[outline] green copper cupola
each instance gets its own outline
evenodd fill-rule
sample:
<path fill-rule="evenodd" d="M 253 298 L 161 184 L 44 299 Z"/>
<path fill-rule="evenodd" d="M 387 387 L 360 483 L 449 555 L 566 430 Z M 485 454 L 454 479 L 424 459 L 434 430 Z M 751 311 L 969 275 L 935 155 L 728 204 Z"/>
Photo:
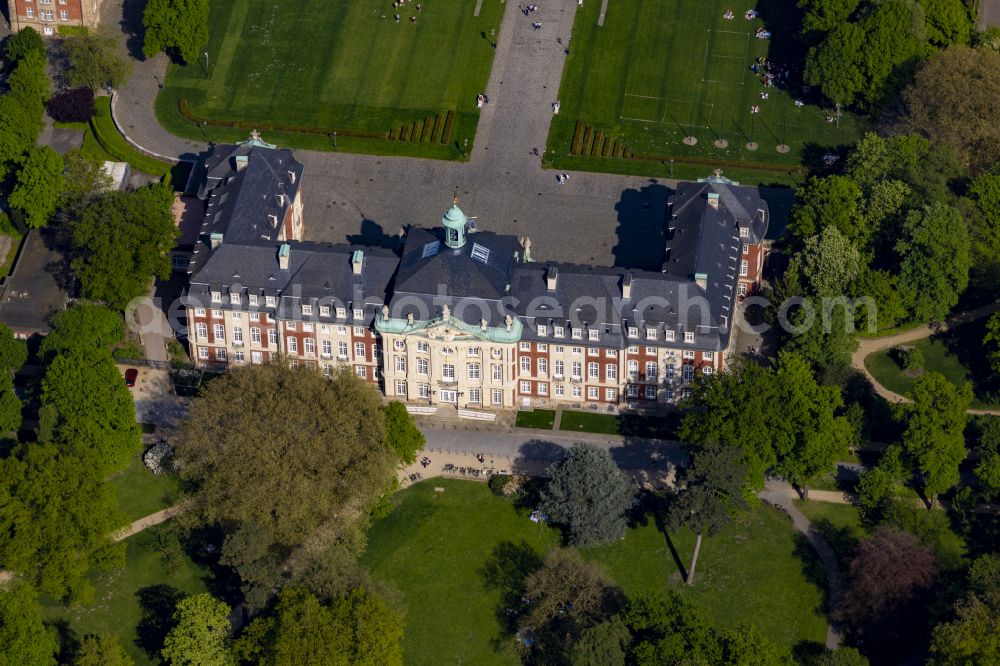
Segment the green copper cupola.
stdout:
<path fill-rule="evenodd" d="M 463 247 L 466 241 L 466 231 L 467 217 L 457 205 L 458 199 L 457 195 L 454 196 L 452 205 L 444 215 L 441 220 L 442 224 L 445 228 L 445 244 L 449 247 L 455 249 Z"/>

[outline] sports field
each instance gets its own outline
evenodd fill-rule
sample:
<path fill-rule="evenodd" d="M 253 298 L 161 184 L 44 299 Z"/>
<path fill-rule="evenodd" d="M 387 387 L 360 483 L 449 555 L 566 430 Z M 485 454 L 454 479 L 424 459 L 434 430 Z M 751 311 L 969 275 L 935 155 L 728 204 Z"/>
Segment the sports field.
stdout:
<path fill-rule="evenodd" d="M 766 182 L 765 172 L 795 174 L 797 165 L 822 159 L 828 148 L 853 143 L 863 129 L 856 118 L 844 112 L 836 124 L 826 120 L 837 112 L 806 103 L 796 107 L 794 97 L 777 86 L 764 87 L 760 73 L 750 70 L 760 56 L 776 61 L 779 54 L 769 52 L 787 20 L 781 13 L 782 6 L 794 7 L 794 0 L 610 0 L 603 27 L 598 25 L 601 2 L 585 2 L 577 14 L 559 94 L 561 108 L 549 131 L 548 154 L 556 166 L 644 173 L 663 170 L 671 158 L 679 172 L 694 162 L 701 173 L 709 166 L 757 167 Z M 757 39 L 758 27 L 773 31 L 772 39 Z M 748 20 L 743 13 L 757 7 L 762 16 Z M 733 19 L 724 18 L 725 10 L 732 10 Z M 747 150 L 747 143 L 756 143 L 757 150 Z M 781 144 L 787 145 L 787 152 L 777 151 Z M 626 159 L 629 154 L 645 159 Z"/>
<path fill-rule="evenodd" d="M 365 1 L 349 0 L 211 0 L 207 57 L 186 66 L 171 66 L 157 104 L 158 117 L 167 130 L 193 138 L 226 140 L 247 135 L 246 127 L 228 128 L 219 125 L 251 122 L 272 127 L 264 136 L 288 146 L 333 149 L 332 130 L 338 130 L 337 148 L 351 150 L 366 142 L 385 144 L 367 151 L 447 157 L 459 156 L 467 138 L 471 145 L 478 119 L 476 97 L 486 86 L 494 52 L 493 45 L 504 5 L 498 0 L 483 0 L 479 17 L 474 16 L 477 0 L 419 0 L 411 0 L 396 10 L 390 0 Z M 368 132 L 386 134 L 395 129 L 394 141 L 371 141 L 351 134 Z M 448 111 L 454 112 L 449 141 L 443 141 Z M 320 129 L 318 133 L 279 131 L 284 129 Z"/>

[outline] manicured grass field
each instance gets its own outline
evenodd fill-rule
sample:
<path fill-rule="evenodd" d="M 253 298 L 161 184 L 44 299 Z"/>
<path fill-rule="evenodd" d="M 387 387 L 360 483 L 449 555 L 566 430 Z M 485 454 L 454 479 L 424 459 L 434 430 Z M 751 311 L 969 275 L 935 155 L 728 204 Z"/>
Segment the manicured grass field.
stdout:
<path fill-rule="evenodd" d="M 213 127 L 213 122 L 240 121 L 260 124 L 265 139 L 285 146 L 334 150 L 333 136 L 268 130 L 268 125 L 339 129 L 336 150 L 393 154 L 411 154 L 455 160 L 473 139 L 478 118 L 476 95 L 485 89 L 494 53 L 492 42 L 505 6 L 498 0 L 483 0 L 480 16 L 474 16 L 474 0 L 422 0 L 419 13 L 414 1 L 396 10 L 390 1 L 360 2 L 352 0 L 246 1 L 210 3 L 208 65 L 204 58 L 186 66 L 172 66 L 157 102 L 158 118 L 169 131 L 192 138 L 220 140 L 245 139 L 248 130 Z M 428 142 L 421 131 L 417 141 L 380 141 L 346 136 L 349 130 L 385 132 L 420 122 L 451 110 L 456 113 L 450 142 Z M 210 119 L 204 129 L 182 117 L 178 104 L 183 97 L 194 115 Z M 401 16 L 399 24 L 392 17 L 397 10 Z"/>
<path fill-rule="evenodd" d="M 762 55 L 774 60 L 792 58 L 778 40 L 786 40 L 794 26 L 786 25 L 795 0 L 723 0 L 616 0 L 609 4 L 604 25 L 597 26 L 601 2 L 586 2 L 578 10 L 560 90 L 561 113 L 554 117 L 548 141 L 548 156 L 554 167 L 684 177 L 696 171 L 700 177 L 713 167 L 722 167 L 730 176 L 756 182 L 788 182 L 802 179 L 804 160 L 814 164 L 828 148 L 854 143 L 865 123 L 845 112 L 838 126 L 825 121 L 831 111 L 814 105 L 795 107 L 793 96 L 775 87 L 765 88 L 750 67 Z M 582 157 L 569 157 L 578 120 L 593 130 L 574 151 Z M 614 159 L 618 145 L 646 159 Z M 774 33 L 773 41 L 754 38 L 757 27 L 765 27 Z M 744 11 L 756 7 L 763 17 L 746 21 Z M 693 147 L 681 142 L 687 135 L 698 139 Z M 722 18 L 726 8 L 736 13 L 733 21 Z M 716 139 L 728 141 L 728 148 L 715 147 Z M 755 152 L 745 148 L 751 140 L 759 145 Z M 782 155 L 776 149 L 784 143 L 791 149 Z M 751 116 L 751 107 L 757 105 L 761 111 Z"/>
<path fill-rule="evenodd" d="M 582 432 L 647 438 L 668 439 L 676 438 L 676 419 L 666 419 L 659 417 L 636 414 L 622 414 L 618 415 L 583 411 L 564 410 L 560 423 L 560 431 Z"/>
<path fill-rule="evenodd" d="M 985 320 L 981 320 L 906 345 L 920 350 L 924 357 L 924 372 L 939 372 L 955 385 L 971 383 L 974 391 L 973 408 L 989 409 L 1000 406 L 995 379 L 993 378 L 982 341 L 985 331 Z M 904 395 L 909 395 L 919 375 L 906 374 L 894 356 L 891 348 L 869 355 L 865 360 L 866 367 L 877 380 L 889 390 Z"/>
<path fill-rule="evenodd" d="M 397 494 L 393 512 L 372 528 L 364 561 L 376 579 L 398 589 L 406 608 L 405 663 L 413 664 L 472 663 L 478 664 L 517 663 L 515 656 L 496 652 L 490 642 L 502 635 L 499 619 L 502 590 L 488 587 L 483 568 L 494 554 L 533 551 L 539 556 L 559 544 L 559 534 L 554 528 L 529 522 L 526 510 L 517 511 L 509 501 L 492 495 L 484 483 L 433 478 Z M 802 546 L 787 518 L 763 504 L 719 535 L 704 541 L 698 569 L 700 578 L 692 589 L 683 585 L 665 536 L 651 523 L 631 530 L 622 542 L 584 551 L 584 556 L 600 562 L 629 595 L 672 587 L 691 597 L 721 627 L 754 621 L 769 636 L 790 646 L 802 641 L 823 641 L 827 623 L 819 610 L 823 594 L 806 572 L 815 570 L 814 552 Z M 693 543 L 693 535 L 681 533 L 670 536 L 682 562 L 687 565 Z"/>
<path fill-rule="evenodd" d="M 531 411 L 518 411 L 515 425 L 519 427 L 541 429 L 552 429 L 554 424 L 555 411 L 535 409 Z"/>
<path fill-rule="evenodd" d="M 127 541 L 126 567 L 122 570 L 94 575 L 93 582 L 96 588 L 95 602 L 89 605 L 68 607 L 58 604 L 47 604 L 43 609 L 44 619 L 69 632 L 77 640 L 90 633 L 102 633 L 114 636 L 133 658 L 138 666 L 159 663 L 159 658 L 152 659 L 139 643 L 155 644 L 158 635 L 162 641 L 162 632 L 155 629 L 168 620 L 173 608 L 172 602 L 176 595 L 187 595 L 206 591 L 206 582 L 211 576 L 209 570 L 197 565 L 181 552 L 171 569 L 157 550 L 160 537 L 167 538 L 169 528 L 161 526 L 141 532 Z"/>
<path fill-rule="evenodd" d="M 132 521 L 154 513 L 175 503 L 179 495 L 179 482 L 176 476 L 167 474 L 155 475 L 144 466 L 140 456 L 135 456 L 126 469 L 110 479 L 110 483 L 115 487 L 120 508 Z"/>

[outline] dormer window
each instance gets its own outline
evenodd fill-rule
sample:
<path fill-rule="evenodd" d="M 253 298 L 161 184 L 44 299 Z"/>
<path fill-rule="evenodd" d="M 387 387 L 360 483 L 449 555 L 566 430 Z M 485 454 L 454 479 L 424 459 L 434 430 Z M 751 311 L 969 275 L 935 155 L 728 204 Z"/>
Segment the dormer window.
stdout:
<path fill-rule="evenodd" d="M 222 303 L 222 297 L 221 292 L 215 291 L 211 291 L 211 301 L 214 303 Z"/>
<path fill-rule="evenodd" d="M 693 343 L 695 340 L 695 333 L 693 332 L 685 332 L 684 337 L 684 342 L 687 343 Z"/>
<path fill-rule="evenodd" d="M 634 338 L 638 336 L 638 328 L 633 326 L 629 326 L 631 327 L 628 327 L 628 335 L 630 338 Z"/>
<path fill-rule="evenodd" d="M 302 304 L 301 307 L 302 315 L 307 316 L 312 315 L 312 306 L 308 304 Z"/>
<path fill-rule="evenodd" d="M 582 329 L 578 328 L 572 328 L 572 330 L 571 334 L 573 339 L 582 339 Z"/>
<path fill-rule="evenodd" d="M 665 339 L 670 342 L 674 341 L 675 339 L 675 331 L 668 329 L 665 332 Z"/>
<path fill-rule="evenodd" d="M 236 305 L 240 304 L 241 300 L 240 295 L 239 293 L 231 293 L 230 296 L 230 303 Z"/>
<path fill-rule="evenodd" d="M 363 313 L 363 309 L 358 308 L 354 308 L 353 311 L 353 316 L 355 319 L 359 319 L 363 318 L 364 314 Z"/>
<path fill-rule="evenodd" d="M 336 310 L 336 316 L 339 318 L 345 318 L 346 316 L 346 309 L 342 307 L 337 307 Z"/>
<path fill-rule="evenodd" d="M 319 311 L 321 316 L 325 317 L 329 317 L 330 315 L 330 310 L 329 306 L 320 306 Z"/>
<path fill-rule="evenodd" d="M 276 304 L 276 298 L 273 296 L 266 296 L 265 298 L 265 302 L 267 307 L 274 307 Z"/>
<path fill-rule="evenodd" d="M 538 326 L 537 324 L 537 332 L 539 336 L 543 336 L 547 335 L 547 327 L 548 326 L 539 324 Z"/>
<path fill-rule="evenodd" d="M 564 337 L 564 327 L 560 326 L 553 326 L 553 333 L 554 337 L 560 338 Z"/>
<path fill-rule="evenodd" d="M 657 332 L 655 328 L 646 328 L 646 340 L 655 340 L 657 337 Z"/>
<path fill-rule="evenodd" d="M 740 238 L 745 239 L 749 238 L 749 227 L 740 227 L 740 231 L 739 234 Z"/>
<path fill-rule="evenodd" d="M 598 341 L 599 337 L 600 331 L 595 329 L 589 329 L 588 332 L 588 339 L 591 341 Z"/>
<path fill-rule="evenodd" d="M 258 296 L 255 294 L 248 294 L 248 299 L 249 305 L 253 306 L 257 306 L 258 304 Z"/>

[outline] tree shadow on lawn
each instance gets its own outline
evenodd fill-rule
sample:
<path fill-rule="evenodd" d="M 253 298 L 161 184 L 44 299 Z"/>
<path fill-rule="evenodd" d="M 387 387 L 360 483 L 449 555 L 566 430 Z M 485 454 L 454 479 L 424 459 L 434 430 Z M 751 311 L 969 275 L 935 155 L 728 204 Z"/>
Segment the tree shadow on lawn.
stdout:
<path fill-rule="evenodd" d="M 954 356 L 965 369 L 973 385 L 974 394 L 980 401 L 993 403 L 998 401 L 998 385 L 997 376 L 992 371 L 991 365 L 987 357 L 987 350 L 981 342 L 987 331 L 984 323 L 988 320 L 984 318 L 934 335 L 931 339 L 944 345 L 950 355 Z"/>
<path fill-rule="evenodd" d="M 45 622 L 46 627 L 51 629 L 55 632 L 59 650 L 56 656 L 59 664 L 69 664 L 73 662 L 79 651 L 81 643 L 79 638 L 67 620 L 61 618 L 50 622 Z"/>
<path fill-rule="evenodd" d="M 165 584 L 158 584 L 142 588 L 136 593 L 141 609 L 141 618 L 136 628 L 136 635 L 135 644 L 141 648 L 151 659 L 158 660 L 166 636 L 173 627 L 173 614 L 178 603 L 186 595 L 176 588 Z"/>
<path fill-rule="evenodd" d="M 502 594 L 500 603 L 496 610 L 496 617 L 502 628 L 503 635 L 498 639 L 498 645 L 507 636 L 517 632 L 517 619 L 524 605 L 523 600 L 525 579 L 541 567 L 543 558 L 530 544 L 523 540 L 518 543 L 507 541 L 499 543 L 478 572 L 482 579 L 485 588 L 489 590 L 499 590 Z"/>
<path fill-rule="evenodd" d="M 663 537 L 682 581 L 686 580 L 688 572 L 670 536 L 667 520 L 672 496 L 661 492 L 643 491 L 638 497 L 639 501 L 629 516 L 629 529 L 634 529 L 643 526 L 648 525 L 651 520 Z"/>

